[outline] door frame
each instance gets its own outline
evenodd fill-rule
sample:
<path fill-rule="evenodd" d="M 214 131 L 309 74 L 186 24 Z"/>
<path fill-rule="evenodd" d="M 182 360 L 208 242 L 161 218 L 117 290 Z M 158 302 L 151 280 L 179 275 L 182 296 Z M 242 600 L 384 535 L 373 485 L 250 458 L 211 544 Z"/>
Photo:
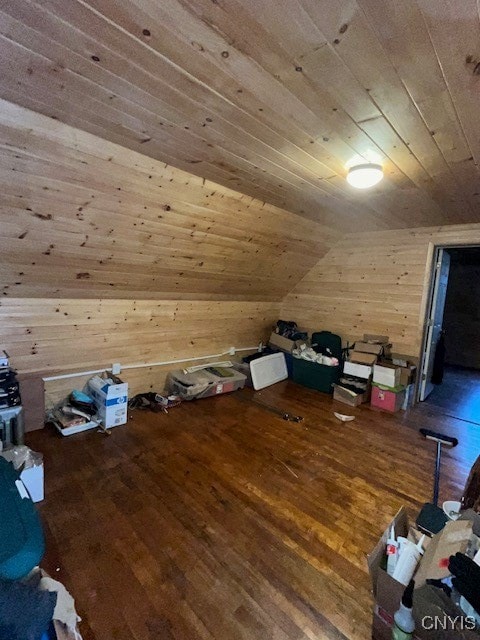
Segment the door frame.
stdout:
<path fill-rule="evenodd" d="M 424 372 L 426 356 L 426 347 L 428 335 L 428 322 L 433 302 L 436 267 L 438 261 L 439 249 L 447 250 L 452 249 L 473 248 L 480 247 L 480 242 L 467 243 L 463 242 L 437 243 L 430 242 L 427 255 L 427 266 L 425 274 L 422 300 L 420 313 L 421 333 L 421 346 L 417 379 L 415 385 L 415 403 L 420 403 L 421 383 L 421 378 Z"/>

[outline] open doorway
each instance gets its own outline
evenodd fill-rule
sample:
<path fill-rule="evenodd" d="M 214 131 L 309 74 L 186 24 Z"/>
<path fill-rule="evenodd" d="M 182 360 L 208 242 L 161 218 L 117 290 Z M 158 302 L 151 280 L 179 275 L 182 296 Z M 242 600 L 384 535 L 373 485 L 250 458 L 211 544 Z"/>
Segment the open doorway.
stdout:
<path fill-rule="evenodd" d="M 428 308 L 423 367 L 419 388 L 419 399 L 442 413 L 480 425 L 480 247 L 442 247 L 436 249 L 430 301 Z"/>

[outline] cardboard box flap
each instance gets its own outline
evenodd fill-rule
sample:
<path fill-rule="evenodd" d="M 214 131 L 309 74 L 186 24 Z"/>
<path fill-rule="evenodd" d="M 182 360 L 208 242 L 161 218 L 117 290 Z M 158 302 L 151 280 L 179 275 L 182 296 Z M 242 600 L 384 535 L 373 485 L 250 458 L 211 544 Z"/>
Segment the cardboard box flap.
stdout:
<path fill-rule="evenodd" d="M 461 515 L 457 521 L 462 521 L 467 520 L 472 522 L 473 534 L 480 538 L 480 513 L 478 513 L 472 509 L 468 509 L 463 511 Z"/>
<path fill-rule="evenodd" d="M 396 370 L 400 368 L 398 366 L 393 364 L 392 362 L 384 360 L 380 360 L 376 365 L 377 370 L 386 369 L 395 371 Z"/>
<path fill-rule="evenodd" d="M 389 345 L 389 338 L 388 336 L 373 334 L 364 334 L 363 339 L 364 342 L 375 343 L 385 345 Z"/>
<path fill-rule="evenodd" d="M 419 361 L 418 357 L 405 354 L 398 353 L 393 351 L 390 356 L 394 364 L 399 366 L 406 367 L 413 365 L 413 366 L 417 366 Z"/>
<path fill-rule="evenodd" d="M 272 332 L 269 339 L 269 345 L 276 348 L 286 352 L 291 353 L 293 349 L 298 348 L 302 345 L 309 346 L 307 341 L 301 339 L 297 340 L 292 340 L 276 333 Z"/>
<path fill-rule="evenodd" d="M 350 361 L 369 366 L 373 365 L 377 360 L 377 355 L 369 353 L 361 352 L 355 350 L 350 352 L 350 355 L 349 359 Z"/>
<path fill-rule="evenodd" d="M 277 348 L 281 350 L 286 352 L 291 353 L 292 349 L 295 348 L 295 342 L 276 333 L 272 332 L 269 339 L 269 345 Z"/>
<path fill-rule="evenodd" d="M 407 386 L 415 381 L 416 367 L 414 365 L 410 365 L 406 367 L 399 366 L 400 372 L 400 385 Z"/>
<path fill-rule="evenodd" d="M 433 537 L 426 550 L 415 577 L 415 587 L 419 588 L 425 584 L 427 579 L 442 579 L 450 575 L 448 568 L 448 561 L 450 556 L 458 552 L 464 553 L 467 547 L 469 539 L 472 535 L 472 529 L 473 523 L 469 520 L 458 520 L 456 521 L 449 521 L 441 531 Z"/>
<path fill-rule="evenodd" d="M 396 536 L 407 536 L 408 532 L 408 518 L 406 509 L 402 506 L 393 519 L 388 525 L 372 551 L 367 557 L 367 563 L 372 582 L 373 591 L 376 596 L 378 577 L 382 562 L 386 554 L 386 546 L 389 533 L 393 524 Z M 387 575 L 385 571 L 382 572 Z M 388 576 L 388 578 L 393 579 Z"/>
<path fill-rule="evenodd" d="M 124 382 L 119 378 L 112 374 L 108 374 L 108 379 L 98 375 L 93 376 L 88 382 L 89 387 L 92 392 L 100 393 L 109 398 L 115 398 L 126 395 L 128 392 L 128 384 Z"/>

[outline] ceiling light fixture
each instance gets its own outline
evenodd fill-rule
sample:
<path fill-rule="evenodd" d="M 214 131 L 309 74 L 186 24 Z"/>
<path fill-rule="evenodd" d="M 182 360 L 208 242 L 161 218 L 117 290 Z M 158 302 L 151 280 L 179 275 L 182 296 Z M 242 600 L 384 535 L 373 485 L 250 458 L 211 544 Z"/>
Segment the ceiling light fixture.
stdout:
<path fill-rule="evenodd" d="M 348 183 L 352 186 L 359 189 L 364 189 L 372 187 L 381 181 L 383 177 L 383 170 L 381 165 L 372 163 L 366 163 L 354 166 L 349 169 L 347 176 Z"/>

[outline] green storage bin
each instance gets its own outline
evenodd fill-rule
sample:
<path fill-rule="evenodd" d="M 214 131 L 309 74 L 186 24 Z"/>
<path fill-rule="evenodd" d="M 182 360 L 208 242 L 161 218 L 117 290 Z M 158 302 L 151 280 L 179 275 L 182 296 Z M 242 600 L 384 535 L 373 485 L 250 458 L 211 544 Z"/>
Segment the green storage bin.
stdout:
<path fill-rule="evenodd" d="M 320 364 L 299 358 L 293 357 L 293 381 L 304 386 L 329 394 L 333 394 L 333 385 L 338 382 L 341 374 L 341 366 L 334 367 Z"/>

